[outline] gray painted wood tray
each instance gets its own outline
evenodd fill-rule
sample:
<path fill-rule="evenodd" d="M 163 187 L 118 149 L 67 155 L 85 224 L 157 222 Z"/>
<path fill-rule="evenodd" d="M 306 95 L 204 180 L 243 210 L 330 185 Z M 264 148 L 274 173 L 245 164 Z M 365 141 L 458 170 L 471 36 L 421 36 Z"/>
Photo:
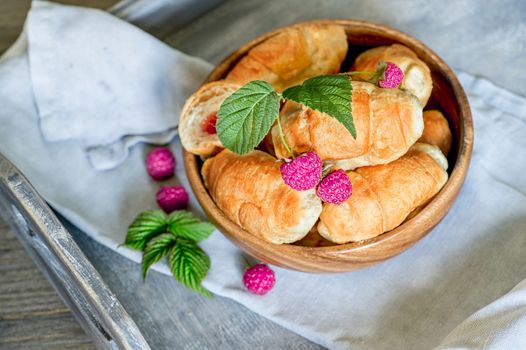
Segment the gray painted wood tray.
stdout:
<path fill-rule="evenodd" d="M 85 331 L 92 336 L 98 347 L 105 349 L 150 349 L 148 345 L 135 323 L 122 306 L 114 294 L 106 285 L 99 274 L 81 251 L 64 226 L 24 176 L 4 157 L 0 154 L 0 216 L 17 232 L 17 236 L 26 250 L 64 301 L 70 308 Z"/>

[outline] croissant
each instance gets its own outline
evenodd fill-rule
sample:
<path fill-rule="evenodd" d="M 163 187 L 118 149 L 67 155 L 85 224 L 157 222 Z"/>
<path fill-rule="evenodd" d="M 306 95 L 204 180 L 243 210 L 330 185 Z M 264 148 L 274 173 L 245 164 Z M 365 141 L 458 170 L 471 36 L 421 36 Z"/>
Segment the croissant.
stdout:
<path fill-rule="evenodd" d="M 452 136 L 447 119 L 445 117 L 440 111 L 436 110 L 423 111 L 424 126 L 424 130 L 422 135 L 418 142 L 426 143 L 437 146 L 441 149 L 442 153 L 447 156 L 451 148 L 452 140 Z"/>
<path fill-rule="evenodd" d="M 401 86 L 406 89 L 419 98 L 422 106 L 425 106 L 431 94 L 433 85 L 429 67 L 421 60 L 417 56 L 413 51 L 405 46 L 398 44 L 376 47 L 368 50 L 359 55 L 356 59 L 354 65 L 354 70 L 359 71 L 369 71 L 374 72 L 378 63 L 382 61 L 390 62 L 394 63 L 400 67 L 404 73 L 404 79 Z M 356 78 L 361 78 L 358 74 Z"/>
<path fill-rule="evenodd" d="M 448 179 L 446 158 L 437 147 L 417 142 L 402 158 L 388 164 L 360 168 L 355 171 L 347 172 L 353 186 L 353 193 L 347 201 L 339 205 L 324 203 L 319 223 L 317 227 L 321 236 L 335 243 L 344 243 L 369 239 L 391 230 L 401 224 L 414 209 L 424 204 L 430 199 L 441 189 Z"/>
<path fill-rule="evenodd" d="M 339 121 L 332 117 L 320 112 L 290 101 L 285 104 L 280 114 L 280 119 L 286 142 L 296 154 L 314 150 L 322 160 L 334 162 L 338 167 L 348 170 L 363 166 L 388 163 L 402 156 L 417 140 L 421 136 L 423 128 L 422 108 L 417 98 L 398 89 L 382 89 L 370 83 L 353 81 L 352 106 L 352 113 L 357 135 L 356 140 Z M 281 140 L 277 124 L 271 131 L 276 157 L 281 158 L 290 157 Z"/>
<path fill-rule="evenodd" d="M 282 179 L 279 168 L 280 164 L 275 158 L 268 154 L 257 150 L 244 155 L 238 155 L 226 149 L 214 157 L 206 160 L 202 168 L 202 174 L 207 188 L 218 207 L 234 222 L 252 234 L 260 237 L 272 243 L 290 243 L 302 239 L 315 224 L 322 210 L 321 200 L 316 196 L 314 189 L 306 191 L 296 191 L 287 186 Z"/>
<path fill-rule="evenodd" d="M 305 79 L 318 75 L 335 73 L 339 72 L 341 64 L 345 57 L 348 49 L 347 37 L 342 26 L 330 24 L 308 23 L 286 28 L 257 45 L 248 52 L 227 75 L 226 80 L 243 85 L 253 80 L 264 80 L 273 85 L 276 90 L 281 91 L 288 87 L 301 83 Z"/>
<path fill-rule="evenodd" d="M 238 84 L 224 81 L 217 81 L 203 85 L 197 92 L 188 98 L 181 113 L 178 130 L 183 147 L 188 151 L 195 154 L 203 156 L 210 156 L 220 151 L 223 147 L 215 131 L 215 122 L 209 119 L 217 118 L 216 114 L 223 101 L 241 87 Z M 211 130 L 207 131 L 207 127 L 206 123 L 210 123 Z"/>

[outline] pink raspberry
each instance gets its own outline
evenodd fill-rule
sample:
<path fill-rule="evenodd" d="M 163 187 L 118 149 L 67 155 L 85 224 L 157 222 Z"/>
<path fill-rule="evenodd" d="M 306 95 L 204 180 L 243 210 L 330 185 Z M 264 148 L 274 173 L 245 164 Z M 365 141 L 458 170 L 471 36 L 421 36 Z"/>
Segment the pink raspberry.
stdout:
<path fill-rule="evenodd" d="M 309 152 L 301 155 L 292 160 L 281 165 L 280 169 L 281 175 L 285 183 L 293 189 L 300 191 L 308 190 L 314 188 L 318 183 L 321 177 L 322 171 L 322 162 L 318 155 L 314 152 Z"/>
<path fill-rule="evenodd" d="M 186 209 L 189 199 L 188 193 L 186 191 L 183 186 L 164 186 L 159 189 L 156 195 L 157 202 L 160 208 L 164 210 L 166 213 L 170 213 L 176 210 Z"/>
<path fill-rule="evenodd" d="M 317 189 L 317 195 L 325 202 L 335 204 L 340 204 L 347 200 L 352 194 L 352 185 L 349 178 L 343 169 L 339 169 L 332 172 L 323 179 Z"/>
<path fill-rule="evenodd" d="M 168 148 L 164 147 L 160 147 L 154 149 L 148 153 L 146 160 L 147 172 L 153 179 L 158 181 L 166 179 L 173 176 L 175 168 L 175 159 L 172 153 Z"/>
<path fill-rule="evenodd" d="M 275 274 L 267 265 L 263 264 L 258 264 L 251 267 L 246 270 L 243 276 L 243 282 L 245 286 L 250 292 L 254 294 L 263 295 L 270 291 L 273 287 L 275 283 Z"/>
<path fill-rule="evenodd" d="M 378 85 L 382 88 L 397 88 L 402 82 L 404 78 L 404 74 L 402 70 L 395 64 L 390 62 L 386 62 L 386 67 L 384 72 L 383 79 L 378 80 Z"/>

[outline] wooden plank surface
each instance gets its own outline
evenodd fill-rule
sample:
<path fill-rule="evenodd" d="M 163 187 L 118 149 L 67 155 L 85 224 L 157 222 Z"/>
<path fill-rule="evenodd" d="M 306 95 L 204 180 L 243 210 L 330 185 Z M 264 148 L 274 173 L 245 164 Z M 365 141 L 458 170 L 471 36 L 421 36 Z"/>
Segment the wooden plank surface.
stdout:
<path fill-rule="evenodd" d="M 30 6 L 30 0 L 2 0 L 0 3 L 0 53 L 3 53 L 16 39 L 22 29 L 25 18 Z"/>
<path fill-rule="evenodd" d="M 80 327 L 69 310 L 63 303 L 25 252 L 12 231 L 8 228 L 4 222 L 0 221 L 0 284 L 0 349 L 94 349 L 92 342 Z"/>

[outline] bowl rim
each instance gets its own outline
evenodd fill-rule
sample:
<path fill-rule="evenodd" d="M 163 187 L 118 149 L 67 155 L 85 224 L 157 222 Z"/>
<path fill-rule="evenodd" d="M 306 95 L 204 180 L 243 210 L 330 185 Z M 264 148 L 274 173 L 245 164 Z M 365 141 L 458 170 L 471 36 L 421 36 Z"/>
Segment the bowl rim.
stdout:
<path fill-rule="evenodd" d="M 301 246 L 292 244 L 274 244 L 266 241 L 246 231 L 229 219 L 215 203 L 207 191 L 198 168 L 197 156 L 183 149 L 183 157 L 186 173 L 192 188 L 197 199 L 210 219 L 218 226 L 222 234 L 248 253 L 262 260 L 289 268 L 297 269 L 292 263 L 294 259 L 288 259 L 281 254 L 300 253 L 319 255 L 333 254 L 337 255 L 376 248 L 407 232 L 416 231 L 420 233 L 407 243 L 405 247 L 391 256 L 397 255 L 422 238 L 445 216 L 452 205 L 464 181 L 468 170 L 473 144 L 474 135 L 472 117 L 467 97 L 457 77 L 451 68 L 435 53 L 424 44 L 408 34 L 384 25 L 362 20 L 344 19 L 330 19 L 299 22 L 291 25 L 284 26 L 256 37 L 226 57 L 222 62 L 218 64 L 202 84 L 222 79 L 234 64 L 254 46 L 288 28 L 292 26 L 308 24 L 338 24 L 344 27 L 354 27 L 377 33 L 385 38 L 404 44 L 416 52 L 419 57 L 428 56 L 428 60 L 434 61 L 441 71 L 443 77 L 452 88 L 454 100 L 458 103 L 459 127 L 458 149 L 455 164 L 444 187 L 425 205 L 421 211 L 395 228 L 376 237 L 364 241 L 318 247 Z M 279 256 L 279 260 L 273 261 L 268 257 L 269 248 L 272 256 Z M 369 264 L 376 263 L 372 256 Z M 310 271 L 305 269 L 299 269 L 305 271 Z M 347 271 L 352 269 L 342 269 Z"/>

